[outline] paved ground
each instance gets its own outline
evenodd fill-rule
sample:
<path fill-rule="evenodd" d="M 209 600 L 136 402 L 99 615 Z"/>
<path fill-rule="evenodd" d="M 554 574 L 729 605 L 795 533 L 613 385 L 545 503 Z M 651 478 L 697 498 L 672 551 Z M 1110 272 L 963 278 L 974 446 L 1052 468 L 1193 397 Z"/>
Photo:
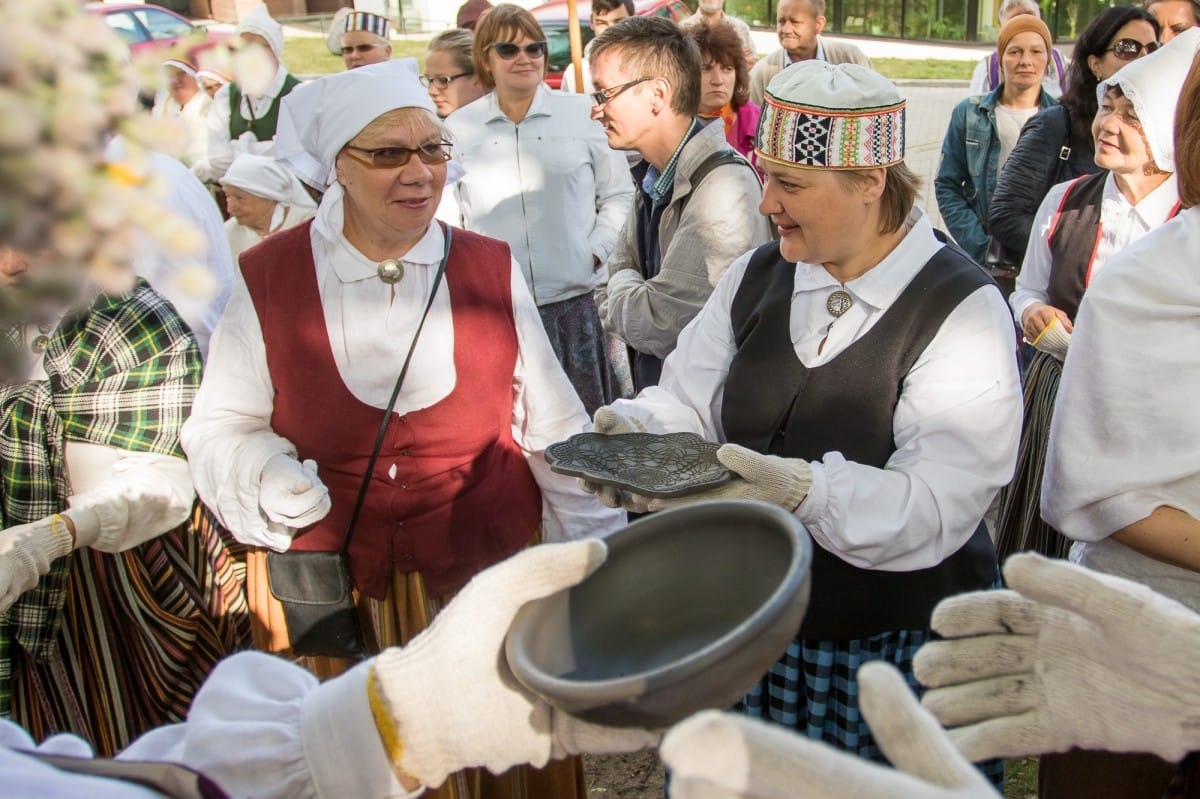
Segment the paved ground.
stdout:
<path fill-rule="evenodd" d="M 920 204 L 932 219 L 935 226 L 940 226 L 941 222 L 933 195 L 933 181 L 937 170 L 941 147 L 951 113 L 956 104 L 966 96 L 968 87 L 966 82 L 908 81 L 899 87 L 908 100 L 906 116 L 906 162 L 923 180 Z"/>

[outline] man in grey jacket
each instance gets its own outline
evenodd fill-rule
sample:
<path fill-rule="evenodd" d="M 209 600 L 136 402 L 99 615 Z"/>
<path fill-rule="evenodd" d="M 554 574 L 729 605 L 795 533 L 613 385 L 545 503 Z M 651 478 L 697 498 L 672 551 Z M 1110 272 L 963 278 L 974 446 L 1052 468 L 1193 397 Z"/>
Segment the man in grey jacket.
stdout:
<path fill-rule="evenodd" d="M 594 87 L 592 116 L 603 124 L 611 147 L 639 152 L 643 160 L 632 169 L 637 189 L 634 205 L 608 261 L 609 280 L 595 292 L 604 328 L 625 342 L 632 351 L 634 382 L 638 390 L 657 383 L 663 359 L 674 349 L 679 332 L 697 314 L 723 273 L 738 256 L 772 238 L 768 220 L 757 211 L 762 191 L 756 172 L 726 142 L 723 124 L 705 126 L 697 117 L 700 95 L 700 55 L 695 45 L 672 21 L 650 17 L 634 17 L 617 24 L 592 41 L 590 60 Z"/>
<path fill-rule="evenodd" d="M 757 62 L 750 76 L 750 100 L 759 105 L 763 103 L 765 88 L 774 76 L 791 64 L 810 59 L 824 60 L 832 64 L 853 63 L 871 68 L 871 61 L 859 48 L 851 44 L 824 39 L 820 34 L 825 25 L 825 0 L 780 0 L 777 12 L 777 35 L 782 47 Z"/>

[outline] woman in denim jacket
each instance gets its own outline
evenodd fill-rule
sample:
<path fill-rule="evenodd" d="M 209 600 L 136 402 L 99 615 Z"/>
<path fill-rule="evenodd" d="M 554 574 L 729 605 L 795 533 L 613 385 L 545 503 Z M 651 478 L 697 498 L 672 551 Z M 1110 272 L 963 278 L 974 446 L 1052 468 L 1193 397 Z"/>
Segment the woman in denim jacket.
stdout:
<path fill-rule="evenodd" d="M 938 206 L 946 227 L 960 246 L 981 264 L 984 260 L 990 242 L 985 223 L 989 203 L 1001 167 L 1014 146 L 1023 124 L 1039 110 L 1052 104 L 1052 99 L 1040 86 L 1051 45 L 1051 34 L 1041 19 L 1022 14 L 1005 24 L 999 34 L 997 44 L 1004 79 L 1000 86 L 988 94 L 967 98 L 954 109 L 943 144 L 935 191 Z"/>

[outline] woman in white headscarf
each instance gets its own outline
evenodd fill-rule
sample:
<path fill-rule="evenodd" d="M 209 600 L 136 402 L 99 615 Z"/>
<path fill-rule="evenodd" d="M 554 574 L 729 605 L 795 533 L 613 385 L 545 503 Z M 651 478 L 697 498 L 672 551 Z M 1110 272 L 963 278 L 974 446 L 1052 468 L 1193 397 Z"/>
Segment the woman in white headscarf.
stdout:
<path fill-rule="evenodd" d="M 533 542 L 539 526 L 546 541 L 606 534 L 624 525 L 625 515 L 605 508 L 568 479 L 551 473 L 541 453 L 547 445 L 581 431 L 589 419 L 555 357 L 520 271 L 504 243 L 432 221 L 451 166 L 451 147 L 418 76 L 415 59 L 402 59 L 333 75 L 297 89 L 285 102 L 277 154 L 307 181 L 328 187 L 313 221 L 276 234 L 241 257 L 242 275 L 214 338 L 206 373 L 183 437 L 199 495 L 240 541 L 252 546 L 248 579 L 258 647 L 291 655 L 294 641 L 265 577 L 266 550 L 345 553 L 368 650 L 407 643 L 474 574 Z M 436 797 L 582 796 L 581 768 L 567 760 L 537 772 L 455 775 Z M 307 662 L 322 677 L 347 669 L 348 661 L 314 657 Z M 410 365 L 399 389 L 395 387 L 411 352 Z"/>
<path fill-rule="evenodd" d="M 295 175 L 273 158 L 243 153 L 237 157 L 220 182 L 225 192 L 227 207 L 230 217 L 224 224 L 234 259 L 269 235 L 297 225 L 312 218 L 316 212 L 316 204 Z"/>

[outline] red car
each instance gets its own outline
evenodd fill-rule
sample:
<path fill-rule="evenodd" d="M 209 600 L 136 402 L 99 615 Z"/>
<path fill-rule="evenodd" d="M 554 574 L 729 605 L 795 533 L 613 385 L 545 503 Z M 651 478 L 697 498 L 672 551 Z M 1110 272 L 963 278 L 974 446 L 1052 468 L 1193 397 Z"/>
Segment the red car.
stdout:
<path fill-rule="evenodd" d="M 564 71 L 571 63 L 568 27 L 568 0 L 554 0 L 531 10 L 547 37 L 549 51 L 547 65 L 546 83 L 554 90 L 561 86 Z M 678 22 L 694 12 L 683 0 L 634 0 L 635 14 L 641 16 L 655 15 Z M 576 0 L 581 27 L 582 44 L 586 45 L 594 36 L 590 26 L 591 0 Z"/>
<path fill-rule="evenodd" d="M 126 42 L 135 55 L 168 50 L 181 43 L 199 44 L 207 40 L 219 40 L 227 37 L 212 32 L 165 8 L 148 4 L 117 4 L 94 2 L 86 6 L 87 12 L 102 16 L 107 24 Z"/>

